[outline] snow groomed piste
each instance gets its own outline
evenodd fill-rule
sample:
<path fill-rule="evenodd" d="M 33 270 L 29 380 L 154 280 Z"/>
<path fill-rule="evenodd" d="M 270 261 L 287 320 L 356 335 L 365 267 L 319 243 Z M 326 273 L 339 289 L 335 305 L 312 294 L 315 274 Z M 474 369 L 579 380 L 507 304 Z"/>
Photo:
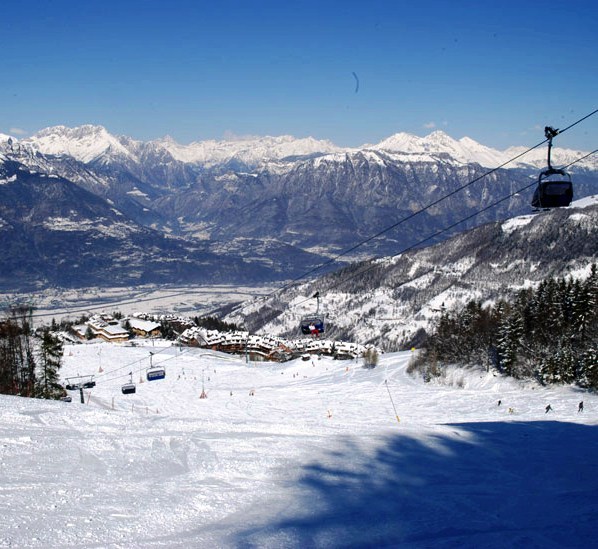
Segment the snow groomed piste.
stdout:
<path fill-rule="evenodd" d="M 138 390 L 133 394 L 121 394 L 122 379 L 99 378 L 96 386 L 84 391 L 86 404 L 0 397 L 1 425 L 0 466 L 0 547 L 366 547 L 572 547 L 591 546 L 595 533 L 598 475 L 597 396 L 568 387 L 545 388 L 500 377 L 490 372 L 453 370 L 442 383 L 426 383 L 405 373 L 411 352 L 382 355 L 376 369 L 364 369 L 360 360 L 336 361 L 326 357 L 282 363 L 247 363 L 244 358 L 155 342 L 153 347 L 131 347 L 98 343 L 66 346 L 63 370 L 65 378 L 97 373 L 128 364 Z M 154 352 L 153 364 L 165 368 L 165 378 L 149 382 L 145 378 L 148 350 Z"/>

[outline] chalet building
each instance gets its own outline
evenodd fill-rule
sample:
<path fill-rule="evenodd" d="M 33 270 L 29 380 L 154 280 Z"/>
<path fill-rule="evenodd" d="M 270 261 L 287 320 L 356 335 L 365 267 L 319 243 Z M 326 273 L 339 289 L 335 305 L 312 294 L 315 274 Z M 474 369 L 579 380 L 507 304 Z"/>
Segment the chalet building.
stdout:
<path fill-rule="evenodd" d="M 161 325 L 158 323 L 153 321 L 141 319 L 141 318 L 132 317 L 128 319 L 128 322 L 132 332 L 137 336 L 145 338 L 155 337 L 159 337 L 161 334 Z"/>
<path fill-rule="evenodd" d="M 76 325 L 72 326 L 71 330 L 79 339 L 84 340 L 86 339 L 88 325 L 86 324 L 82 324 L 80 325 Z"/>
<path fill-rule="evenodd" d="M 109 342 L 125 342 L 129 340 L 130 336 L 127 330 L 122 327 L 119 321 L 109 316 L 103 316 L 95 315 L 87 323 L 87 325 L 95 336 Z"/>
<path fill-rule="evenodd" d="M 196 326 L 193 320 L 189 318 L 172 314 L 163 314 L 157 315 L 140 312 L 134 312 L 131 318 L 135 318 L 141 320 L 151 321 L 156 323 L 160 323 L 164 322 L 174 329 L 175 332 L 180 333 L 187 329 Z"/>
<path fill-rule="evenodd" d="M 179 338 L 179 342 L 185 345 L 203 348 L 235 354 L 247 354 L 253 360 L 285 361 L 306 354 L 333 356 L 340 359 L 353 359 L 362 355 L 366 348 L 358 343 L 336 342 L 325 339 L 318 339 L 306 338 L 290 341 L 271 336 L 251 335 L 246 332 L 220 332 L 216 330 L 207 330 L 203 328 L 193 327 L 184 331 Z"/>

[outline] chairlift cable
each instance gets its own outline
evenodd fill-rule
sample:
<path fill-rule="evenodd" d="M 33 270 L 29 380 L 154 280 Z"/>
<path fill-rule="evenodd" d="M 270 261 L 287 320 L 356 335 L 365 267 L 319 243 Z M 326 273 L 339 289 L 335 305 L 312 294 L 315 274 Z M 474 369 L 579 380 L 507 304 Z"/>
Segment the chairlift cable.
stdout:
<path fill-rule="evenodd" d="M 154 364 L 153 367 L 156 368 L 160 366 L 161 364 L 179 357 L 183 354 L 189 352 L 189 350 L 185 350 L 180 352 L 177 354 L 163 360 L 157 364 Z M 119 367 L 103 374 L 104 375 L 115 372 L 124 368 L 130 366 L 147 359 L 147 357 L 143 358 L 135 361 L 124 366 Z M 130 374 L 126 373 L 109 378 L 101 380 L 101 383 L 104 383 L 112 381 L 122 378 Z M 153 353 L 153 357 L 154 356 L 160 352 Z"/>
<path fill-rule="evenodd" d="M 148 357 L 142 357 L 130 363 L 124 365 L 102 373 L 97 375 L 98 378 L 106 376 L 112 373 L 120 370 L 126 368 L 128 368 L 140 362 L 144 361 Z M 172 346 L 167 346 L 159 351 L 153 352 L 153 356 L 161 353 L 174 347 Z"/>
<path fill-rule="evenodd" d="M 546 138 L 535 145 L 507 160 L 498 166 L 487 171 L 459 187 L 415 211 L 373 235 L 359 242 L 353 246 L 339 253 L 328 260 L 314 267 L 267 295 L 262 297 L 262 299 L 268 299 L 280 292 L 285 290 L 291 287 L 301 280 L 307 277 L 317 271 L 335 262 L 342 257 L 406 222 L 437 205 L 441 202 L 486 177 L 492 174 L 525 155 L 546 143 L 550 139 Z M 598 108 L 558 132 L 558 136 L 594 115 L 598 112 Z"/>
<path fill-rule="evenodd" d="M 328 286 L 329 290 L 337 287 L 341 284 L 360 276 L 374 269 L 378 265 L 371 265 L 371 262 L 385 258 L 394 258 L 405 253 L 438 236 L 441 234 L 454 228 L 458 225 L 486 211 L 524 191 L 538 184 L 535 180 L 534 181 L 507 195 L 463 218 L 439 230 L 433 234 L 403 249 L 397 253 L 391 256 L 379 256 L 363 261 L 369 265 L 366 268 L 340 280 L 338 282 Z M 598 152 L 598 149 L 596 149 L 563 167 L 567 168 Z M 308 300 L 308 298 L 295 304 L 300 305 Z"/>

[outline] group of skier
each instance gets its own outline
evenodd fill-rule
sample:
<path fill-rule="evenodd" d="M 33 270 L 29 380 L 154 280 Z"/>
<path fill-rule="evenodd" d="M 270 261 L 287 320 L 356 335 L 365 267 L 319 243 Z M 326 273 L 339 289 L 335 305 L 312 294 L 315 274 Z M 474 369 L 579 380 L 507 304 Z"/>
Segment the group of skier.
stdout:
<path fill-rule="evenodd" d="M 584 410 L 584 405 L 583 401 L 580 401 L 578 405 L 578 413 L 583 412 Z M 554 410 L 553 409 L 552 407 L 549 403 L 545 408 L 545 413 L 547 413 Z M 502 400 L 498 400 L 497 405 L 500 406 L 502 405 Z M 509 408 L 509 412 L 511 413 L 513 412 L 513 408 Z"/>

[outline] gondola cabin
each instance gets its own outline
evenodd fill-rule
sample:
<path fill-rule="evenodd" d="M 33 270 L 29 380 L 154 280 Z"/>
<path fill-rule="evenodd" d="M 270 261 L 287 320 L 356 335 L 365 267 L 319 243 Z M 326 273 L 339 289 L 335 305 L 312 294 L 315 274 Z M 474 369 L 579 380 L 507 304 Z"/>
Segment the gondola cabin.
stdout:
<path fill-rule="evenodd" d="M 136 385 L 133 383 L 127 383 L 123 385 L 121 389 L 123 394 L 131 394 L 136 393 Z"/>
<path fill-rule="evenodd" d="M 539 174 L 538 185 L 534 193 L 531 203 L 532 207 L 545 209 L 569 206 L 573 198 L 573 188 L 570 175 L 564 170 L 552 167 L 551 160 L 552 140 L 559 134 L 559 130 L 547 125 L 545 128 L 545 136 L 548 141 L 548 150 L 547 163 L 548 167 Z"/>
<path fill-rule="evenodd" d="M 307 335 L 318 335 L 324 332 L 324 322 L 322 318 L 313 316 L 315 317 L 306 317 L 301 320 L 301 330 L 302 334 Z"/>
<path fill-rule="evenodd" d="M 165 370 L 162 368 L 151 368 L 147 370 L 146 376 L 148 381 L 160 380 L 165 378 Z"/>
<path fill-rule="evenodd" d="M 538 186 L 535 191 L 532 201 L 532 207 L 537 208 L 553 208 L 569 206 L 573 198 L 573 188 L 570 175 L 562 169 L 550 168 L 539 173 Z"/>

